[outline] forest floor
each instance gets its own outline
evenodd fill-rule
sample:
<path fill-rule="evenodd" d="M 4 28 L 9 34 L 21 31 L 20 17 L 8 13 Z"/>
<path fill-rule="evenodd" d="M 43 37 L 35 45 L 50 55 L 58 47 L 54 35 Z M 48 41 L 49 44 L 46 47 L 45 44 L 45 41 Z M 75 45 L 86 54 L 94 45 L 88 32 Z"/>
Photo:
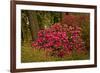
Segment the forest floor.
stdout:
<path fill-rule="evenodd" d="M 23 43 L 21 47 L 21 61 L 22 63 L 33 62 L 43 62 L 56 61 L 63 61 L 76 60 L 85 60 L 89 59 L 89 53 L 84 53 L 86 54 L 82 53 L 81 52 L 78 56 L 77 53 L 73 53 L 73 54 L 69 56 L 65 56 L 61 58 L 59 57 L 52 56 L 47 54 L 46 51 L 45 52 L 42 48 L 41 50 L 35 48 L 35 49 L 31 47 L 31 43 Z"/>

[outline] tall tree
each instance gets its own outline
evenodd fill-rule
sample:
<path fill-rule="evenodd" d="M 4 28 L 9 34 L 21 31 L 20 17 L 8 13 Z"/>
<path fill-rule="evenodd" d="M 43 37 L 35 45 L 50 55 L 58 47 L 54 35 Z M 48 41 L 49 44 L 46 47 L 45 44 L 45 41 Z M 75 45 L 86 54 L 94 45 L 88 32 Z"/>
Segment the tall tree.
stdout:
<path fill-rule="evenodd" d="M 28 39 L 29 37 L 28 28 L 27 21 L 27 17 L 24 11 L 22 11 L 21 16 L 21 34 L 22 42 L 30 40 Z"/>
<path fill-rule="evenodd" d="M 27 14 L 29 22 L 29 26 L 32 38 L 32 40 L 36 40 L 39 28 L 38 24 L 37 15 L 35 11 L 27 11 Z"/>

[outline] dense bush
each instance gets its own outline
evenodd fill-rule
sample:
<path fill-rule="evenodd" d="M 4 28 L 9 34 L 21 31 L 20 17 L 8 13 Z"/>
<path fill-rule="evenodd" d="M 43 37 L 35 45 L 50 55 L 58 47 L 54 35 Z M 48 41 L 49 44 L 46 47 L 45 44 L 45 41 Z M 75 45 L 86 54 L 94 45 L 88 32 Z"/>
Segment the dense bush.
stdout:
<path fill-rule="evenodd" d="M 38 33 L 38 37 L 37 40 L 32 43 L 32 47 L 36 47 L 40 49 L 51 50 L 51 55 L 54 56 L 62 57 L 66 55 L 69 55 L 73 53 L 73 51 L 77 51 L 75 52 L 79 53 L 83 50 L 85 49 L 83 39 L 82 41 L 81 34 L 81 28 L 77 27 L 69 26 L 67 24 L 63 24 L 66 26 L 62 26 L 60 23 L 56 23 L 54 24 L 49 28 L 42 30 L 41 29 Z"/>

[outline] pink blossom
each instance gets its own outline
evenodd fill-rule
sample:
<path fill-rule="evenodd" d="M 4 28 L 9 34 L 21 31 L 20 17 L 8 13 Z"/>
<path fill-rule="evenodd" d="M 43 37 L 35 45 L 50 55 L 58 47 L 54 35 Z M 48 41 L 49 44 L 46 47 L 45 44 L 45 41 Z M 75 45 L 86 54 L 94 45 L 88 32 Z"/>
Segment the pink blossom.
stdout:
<path fill-rule="evenodd" d="M 37 47 L 41 49 L 43 48 L 44 49 L 48 49 L 48 48 L 52 50 L 52 52 L 57 54 L 58 57 L 62 57 L 67 54 L 71 54 L 72 52 L 72 50 L 76 49 L 78 51 L 79 49 L 79 52 L 81 48 L 84 48 L 84 43 L 82 39 L 80 33 L 81 35 L 81 28 L 80 27 L 70 26 L 72 25 L 68 26 L 65 24 L 65 26 L 63 26 L 59 23 L 56 23 L 54 24 L 49 28 L 42 30 L 41 29 L 38 33 L 38 37 L 36 41 L 32 42 L 32 47 Z"/>

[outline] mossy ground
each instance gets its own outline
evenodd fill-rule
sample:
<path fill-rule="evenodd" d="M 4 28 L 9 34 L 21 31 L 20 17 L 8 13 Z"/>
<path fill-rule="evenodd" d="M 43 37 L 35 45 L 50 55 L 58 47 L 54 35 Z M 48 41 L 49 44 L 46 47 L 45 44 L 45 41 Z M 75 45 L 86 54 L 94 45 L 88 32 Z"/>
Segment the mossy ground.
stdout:
<path fill-rule="evenodd" d="M 89 59 L 89 53 L 86 53 L 88 52 L 78 54 L 74 52 L 72 55 L 68 56 L 64 56 L 63 58 L 52 56 L 48 54 L 47 53 L 45 50 L 41 49 L 40 50 L 35 48 L 32 48 L 30 44 L 32 43 L 23 43 L 23 45 L 21 47 L 21 61 L 22 63 L 33 62 L 43 62 L 56 61 L 63 61 L 76 60 L 84 60 Z"/>

